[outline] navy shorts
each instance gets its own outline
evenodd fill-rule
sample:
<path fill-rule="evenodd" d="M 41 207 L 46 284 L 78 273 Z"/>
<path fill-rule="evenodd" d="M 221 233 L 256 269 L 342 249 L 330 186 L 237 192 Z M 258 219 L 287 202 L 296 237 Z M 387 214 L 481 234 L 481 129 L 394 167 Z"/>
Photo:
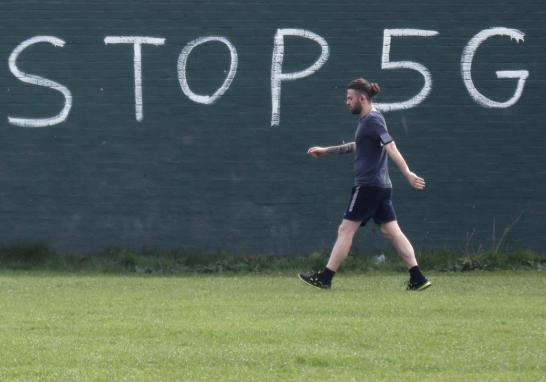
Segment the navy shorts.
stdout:
<path fill-rule="evenodd" d="M 344 215 L 345 219 L 357 222 L 360 221 L 363 227 L 372 217 L 376 224 L 381 225 L 396 220 L 396 216 L 391 197 L 392 193 L 392 189 L 369 186 L 355 186 L 352 190 L 352 194 L 346 211 Z"/>

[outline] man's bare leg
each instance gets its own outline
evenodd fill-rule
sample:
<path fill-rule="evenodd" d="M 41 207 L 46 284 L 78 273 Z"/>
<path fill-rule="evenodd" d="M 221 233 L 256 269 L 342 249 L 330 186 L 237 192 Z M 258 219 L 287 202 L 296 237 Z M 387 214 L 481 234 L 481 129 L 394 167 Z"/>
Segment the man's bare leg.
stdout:
<path fill-rule="evenodd" d="M 401 230 L 396 220 L 381 225 L 381 230 L 386 239 L 391 242 L 396 251 L 405 263 L 408 269 L 415 267 L 417 264 L 413 247 L 407 238 Z"/>
<path fill-rule="evenodd" d="M 344 218 L 341 224 L 338 229 L 338 234 L 337 239 L 331 252 L 329 260 L 326 267 L 332 271 L 336 272 L 340 265 L 344 261 L 348 254 L 350 250 L 354 236 L 361 224 L 361 222 L 357 222 L 345 219 Z"/>
<path fill-rule="evenodd" d="M 408 289 L 420 291 L 428 288 L 431 284 L 425 276 L 421 272 L 417 263 L 413 247 L 398 225 L 397 221 L 392 221 L 381 225 L 381 230 L 385 237 L 387 239 L 391 242 L 396 251 L 406 264 L 410 274 L 410 279 L 408 283 Z"/>
<path fill-rule="evenodd" d="M 335 273 L 348 254 L 352 244 L 353 238 L 361 223 L 344 219 L 338 229 L 338 235 L 330 256 L 329 260 L 326 266 L 322 271 L 311 274 L 300 273 L 299 278 L 308 284 L 319 288 L 326 289 L 330 289 L 332 279 Z"/>

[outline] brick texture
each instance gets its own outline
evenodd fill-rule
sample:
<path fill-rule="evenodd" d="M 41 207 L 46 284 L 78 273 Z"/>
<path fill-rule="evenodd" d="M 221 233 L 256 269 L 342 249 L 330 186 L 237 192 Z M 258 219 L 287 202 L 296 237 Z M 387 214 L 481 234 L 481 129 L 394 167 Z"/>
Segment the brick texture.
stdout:
<path fill-rule="evenodd" d="M 546 90 L 546 9 L 540 1 L 503 2 L 485 0 L 480 2 L 330 1 L 155 1 L 3 0 L 0 4 L 0 89 L 0 243 L 42 241 L 58 249 L 86 252 L 112 246 L 139 248 L 194 248 L 208 251 L 225 250 L 240 254 L 300 255 L 331 248 L 352 186 L 351 156 L 327 157 L 315 160 L 306 155 L 307 147 L 352 141 L 357 120 L 344 108 L 345 84 L 355 77 L 365 77 L 383 86 L 377 102 L 389 104 L 409 100 L 423 88 L 424 77 L 414 69 L 382 69 L 385 29 L 417 29 L 439 32 L 434 36 L 392 36 L 389 60 L 417 62 L 428 70 L 432 81 L 429 95 L 415 107 L 385 113 L 388 127 L 413 171 L 425 177 L 429 187 L 424 193 L 412 190 L 391 163 L 395 205 L 402 227 L 418 248 L 478 249 L 498 244 L 505 228 L 521 216 L 502 241 L 513 248 L 546 249 L 544 191 L 546 184 Z M 237 51 L 237 67 L 230 87 L 211 105 L 195 102 L 181 90 L 180 55 L 192 40 L 209 36 L 224 37 Z M 291 81 L 281 81 L 280 125 L 272 127 L 272 61 L 276 31 L 285 27 L 310 31 L 326 40 L 329 57 L 311 76 Z M 185 63 L 186 82 L 194 95 L 210 96 L 222 85 L 230 69 L 230 51 L 224 42 L 212 41 L 193 47 Z M 495 27 L 522 31 L 524 41 L 498 35 L 487 38 L 475 49 L 470 73 L 476 90 L 492 101 L 505 102 L 515 94 L 518 78 L 497 78 L 495 71 L 529 71 L 521 96 L 510 108 L 488 108 L 478 103 L 469 93 L 462 78 L 461 56 L 476 34 Z M 307 37 L 285 35 L 282 74 L 298 72 L 310 67 L 321 55 L 321 45 Z M 138 122 L 135 104 L 134 44 L 104 44 L 107 36 L 135 36 L 165 39 L 162 45 L 141 45 L 142 117 Z M 45 127 L 26 127 L 15 124 L 13 118 L 36 121 L 58 116 L 67 101 L 61 91 L 21 81 L 31 75 L 54 81 L 70 91 L 72 99 L 68 115 L 64 121 Z M 370 253 L 382 252 L 387 245 L 371 225 L 358 235 L 354 246 Z M 40 41 L 15 54 L 17 46 L 37 36 L 61 39 L 63 47 Z M 10 56 L 20 73 L 18 79 L 9 65 Z"/>

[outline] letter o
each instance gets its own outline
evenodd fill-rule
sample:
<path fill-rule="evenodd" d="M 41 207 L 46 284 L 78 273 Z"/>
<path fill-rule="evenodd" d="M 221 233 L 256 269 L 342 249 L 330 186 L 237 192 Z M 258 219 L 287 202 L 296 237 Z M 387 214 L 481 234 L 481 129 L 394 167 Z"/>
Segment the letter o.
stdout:
<path fill-rule="evenodd" d="M 212 104 L 218 100 L 227 90 L 230 86 L 236 74 L 238 62 L 238 58 L 236 48 L 226 38 L 219 36 L 209 36 L 207 37 L 201 37 L 192 41 L 185 46 L 179 56 L 178 63 L 178 77 L 182 90 L 186 96 L 196 103 L 207 104 Z M 226 45 L 230 52 L 231 61 L 229 73 L 222 85 L 212 96 L 195 94 L 189 87 L 187 80 L 186 71 L 187 59 L 194 48 L 200 45 L 212 41 L 217 41 Z"/>

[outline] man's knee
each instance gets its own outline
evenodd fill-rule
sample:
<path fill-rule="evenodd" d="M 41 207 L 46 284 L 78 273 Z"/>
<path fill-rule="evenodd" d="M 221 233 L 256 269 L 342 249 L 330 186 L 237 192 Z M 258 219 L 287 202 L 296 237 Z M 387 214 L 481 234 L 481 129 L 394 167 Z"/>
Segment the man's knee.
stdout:
<path fill-rule="evenodd" d="M 393 236 L 391 232 L 386 228 L 383 226 L 380 227 L 380 228 L 383 235 L 386 240 L 392 240 Z"/>
<path fill-rule="evenodd" d="M 338 228 L 338 237 L 350 237 L 354 236 L 355 233 L 359 226 L 359 223 L 355 222 L 348 222 L 344 220 L 340 225 Z"/>
<path fill-rule="evenodd" d="M 379 227 L 386 240 L 392 241 L 403 234 L 398 225 L 395 221 L 390 223 L 383 224 Z"/>

